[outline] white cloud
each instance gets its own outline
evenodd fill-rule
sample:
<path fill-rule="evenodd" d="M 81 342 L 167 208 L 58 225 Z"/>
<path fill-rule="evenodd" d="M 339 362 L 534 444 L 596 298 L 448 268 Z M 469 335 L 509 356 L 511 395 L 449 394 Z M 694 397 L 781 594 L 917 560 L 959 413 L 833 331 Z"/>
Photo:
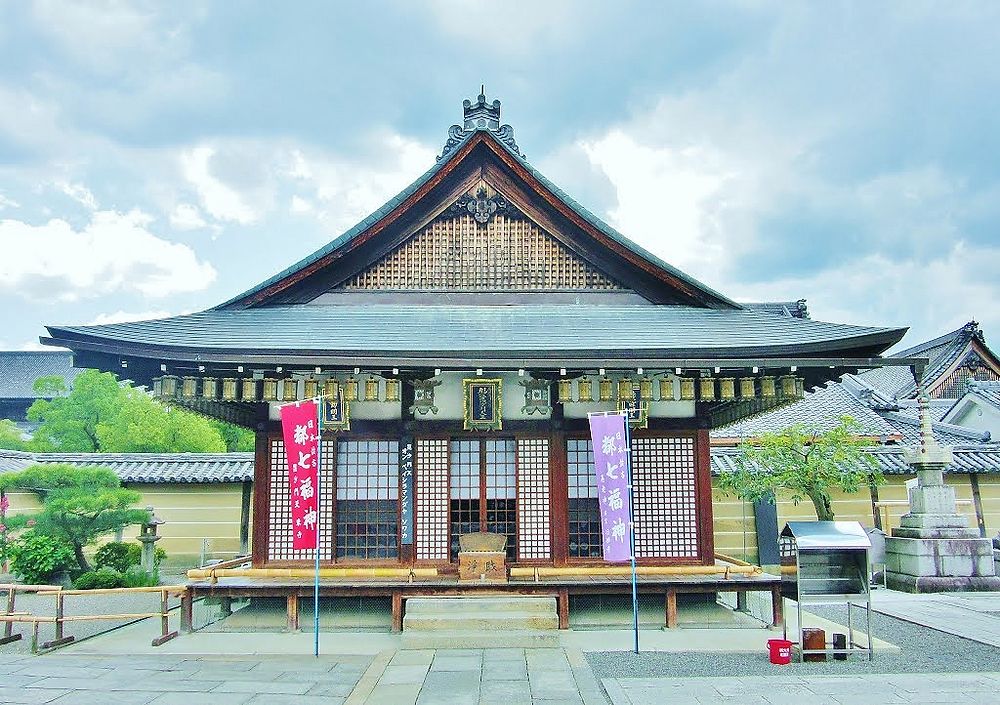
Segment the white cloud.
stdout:
<path fill-rule="evenodd" d="M 164 310 L 152 310 L 140 312 L 128 312 L 121 310 L 109 313 L 100 313 L 93 319 L 89 321 L 86 325 L 103 325 L 148 320 L 167 318 L 175 314 Z"/>
<path fill-rule="evenodd" d="M 87 187 L 82 184 L 65 181 L 57 181 L 55 185 L 57 189 L 82 205 L 91 210 L 97 210 L 99 206 L 97 201 L 93 194 Z"/>
<path fill-rule="evenodd" d="M 181 165 L 184 176 L 196 190 L 204 208 L 213 217 L 219 220 L 235 222 L 245 226 L 260 220 L 262 214 L 261 210 L 251 205 L 241 192 L 224 182 L 212 173 L 212 161 L 217 152 L 216 148 L 206 145 L 202 145 L 187 151 L 181 155 Z"/>
<path fill-rule="evenodd" d="M 191 230 L 205 228 L 207 223 L 202 216 L 200 210 L 195 206 L 190 204 L 182 203 L 177 205 L 170 214 L 169 218 L 171 226 L 179 230 Z"/>
<path fill-rule="evenodd" d="M 309 201 L 297 195 L 293 195 L 289 206 L 290 212 L 298 214 L 313 212 L 314 208 L 313 204 Z"/>
<path fill-rule="evenodd" d="M 54 219 L 37 226 L 11 219 L 0 220 L 0 246 L 6 255 L 0 261 L 0 288 L 33 299 L 72 301 L 124 290 L 132 290 L 151 297 L 161 297 L 175 293 L 205 289 L 215 278 L 217 273 L 209 263 L 200 261 L 191 247 L 162 239 L 147 229 L 152 219 L 139 210 L 127 212 L 95 211 L 87 225 L 78 231 L 64 220 Z"/>
<path fill-rule="evenodd" d="M 6 208 L 19 208 L 20 204 L 16 201 L 7 197 L 0 193 L 0 210 L 4 210 Z"/>

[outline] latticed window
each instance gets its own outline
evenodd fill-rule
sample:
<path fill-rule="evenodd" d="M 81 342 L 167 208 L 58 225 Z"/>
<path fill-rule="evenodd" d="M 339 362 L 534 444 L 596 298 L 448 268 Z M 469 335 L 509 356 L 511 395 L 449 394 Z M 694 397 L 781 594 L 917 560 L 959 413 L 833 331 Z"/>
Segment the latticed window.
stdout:
<path fill-rule="evenodd" d="M 464 534 L 483 531 L 507 535 L 507 559 L 514 559 L 516 552 L 516 530 L 517 518 L 516 495 L 516 445 L 513 439 L 451 440 L 450 457 L 450 513 L 451 557 L 456 558 L 459 550 L 459 537 Z"/>
<path fill-rule="evenodd" d="M 569 556 L 577 558 L 602 558 L 602 537 L 597 485 L 591 440 L 571 439 L 567 441 L 568 503 L 567 501 Z"/>
<path fill-rule="evenodd" d="M 336 510 L 337 533 L 336 558 L 393 559 L 399 557 L 399 504 L 398 500 L 399 456 L 399 445 L 397 441 L 381 440 L 343 440 L 338 442 L 336 488 L 337 503 Z"/>

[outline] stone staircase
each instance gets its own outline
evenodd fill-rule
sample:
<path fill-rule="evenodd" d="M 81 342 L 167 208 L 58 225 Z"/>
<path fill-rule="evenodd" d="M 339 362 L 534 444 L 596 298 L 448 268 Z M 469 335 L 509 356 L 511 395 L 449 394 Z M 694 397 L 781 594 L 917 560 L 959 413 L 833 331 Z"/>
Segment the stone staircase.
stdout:
<path fill-rule="evenodd" d="M 461 596 L 463 597 L 411 598 L 406 600 L 402 640 L 402 648 L 535 648 L 559 646 L 558 621 L 555 597 L 503 596 Z"/>

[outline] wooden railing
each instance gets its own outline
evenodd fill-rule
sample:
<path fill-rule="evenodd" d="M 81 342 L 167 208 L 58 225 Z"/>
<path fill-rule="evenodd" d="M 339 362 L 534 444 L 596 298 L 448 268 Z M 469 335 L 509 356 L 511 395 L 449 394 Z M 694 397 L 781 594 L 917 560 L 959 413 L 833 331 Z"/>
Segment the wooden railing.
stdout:
<path fill-rule="evenodd" d="M 170 631 L 169 626 L 169 599 L 171 595 L 180 596 L 183 603 L 187 594 L 187 586 L 164 586 L 83 590 L 65 590 L 57 586 L 0 585 L 0 589 L 7 592 L 6 612 L 0 615 L 0 621 L 5 622 L 4 636 L 0 641 L 0 645 L 20 639 L 22 635 L 13 633 L 13 624 L 18 623 L 32 624 L 32 652 L 36 653 L 73 642 L 76 637 L 64 634 L 66 622 L 76 622 L 106 620 L 110 621 L 133 620 L 159 617 L 161 621 L 161 635 L 152 640 L 152 646 L 158 646 L 178 636 L 178 630 Z M 65 599 L 70 596 L 124 595 L 141 593 L 160 593 L 160 609 L 154 612 L 78 615 L 66 616 L 65 611 Z M 54 615 L 42 615 L 15 611 L 15 595 L 19 592 L 54 597 Z M 38 644 L 39 624 L 50 623 L 55 625 L 55 639 Z"/>

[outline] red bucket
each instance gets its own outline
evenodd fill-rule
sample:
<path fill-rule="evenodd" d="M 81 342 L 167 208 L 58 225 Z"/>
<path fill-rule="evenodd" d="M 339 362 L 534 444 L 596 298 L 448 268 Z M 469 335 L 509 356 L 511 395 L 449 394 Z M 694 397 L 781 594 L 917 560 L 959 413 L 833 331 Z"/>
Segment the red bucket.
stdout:
<path fill-rule="evenodd" d="M 767 642 L 771 664 L 786 665 L 791 662 L 791 653 L 793 642 L 783 639 L 769 639 Z"/>

